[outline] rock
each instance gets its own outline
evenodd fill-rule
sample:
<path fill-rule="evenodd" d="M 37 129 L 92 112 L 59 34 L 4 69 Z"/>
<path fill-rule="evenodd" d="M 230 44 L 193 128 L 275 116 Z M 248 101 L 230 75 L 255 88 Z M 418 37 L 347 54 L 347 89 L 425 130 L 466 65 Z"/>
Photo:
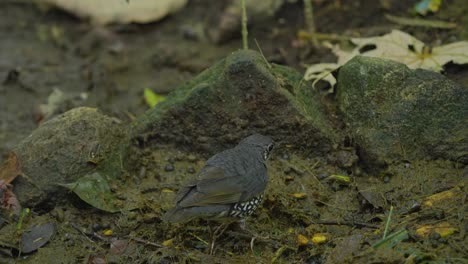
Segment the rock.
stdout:
<path fill-rule="evenodd" d="M 420 69 L 412 70 L 400 63 L 376 58 L 358 56 L 349 61 L 340 69 L 338 77 L 338 102 L 349 131 L 359 147 L 360 157 L 369 164 L 380 165 L 404 159 L 408 160 L 417 159 L 449 159 L 468 164 L 468 89 L 465 88 L 437 73 Z"/>
<path fill-rule="evenodd" d="M 126 132 L 116 120 L 99 113 L 95 108 L 79 107 L 66 112 L 44 123 L 35 130 L 14 149 L 20 161 L 24 176 L 17 177 L 13 182 L 15 192 L 23 207 L 34 207 L 38 205 L 52 205 L 70 191 L 58 185 L 74 182 L 86 174 L 98 169 L 105 175 L 112 178 L 120 173 L 121 160 L 126 144 Z"/>
<path fill-rule="evenodd" d="M 325 113 L 325 108 L 322 104 L 320 95 L 311 89 L 310 85 L 302 81 L 302 75 L 288 67 L 267 64 L 259 53 L 249 50 L 235 52 L 203 72 L 191 81 L 179 87 L 162 102 L 138 119 L 133 125 L 132 135 L 141 141 L 174 142 L 182 146 L 190 146 L 207 154 L 213 154 L 234 145 L 241 139 L 255 132 L 271 136 L 282 145 L 290 145 L 294 149 L 299 149 L 315 155 L 325 155 L 339 139 L 338 133 L 333 130 Z"/>

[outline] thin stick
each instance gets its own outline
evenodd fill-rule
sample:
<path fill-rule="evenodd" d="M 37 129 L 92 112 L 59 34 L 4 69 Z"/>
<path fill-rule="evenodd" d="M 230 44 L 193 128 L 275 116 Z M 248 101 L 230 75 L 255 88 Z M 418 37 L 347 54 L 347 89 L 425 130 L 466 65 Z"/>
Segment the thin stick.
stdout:
<path fill-rule="evenodd" d="M 457 27 L 457 24 L 455 23 L 438 20 L 430 20 L 414 18 L 409 18 L 403 17 L 393 16 L 389 14 L 385 14 L 386 19 L 390 21 L 401 25 L 412 26 L 428 27 L 433 28 L 452 29 Z"/>
<path fill-rule="evenodd" d="M 311 36 L 312 44 L 317 47 L 318 46 L 318 42 L 315 36 L 315 26 L 313 14 L 312 0 L 304 0 L 304 13 L 305 21 L 307 28 L 307 29 Z"/>
<path fill-rule="evenodd" d="M 387 235 L 389 227 L 391 221 L 391 217 L 393 212 L 393 206 L 391 206 L 390 209 L 386 224 L 385 226 L 383 238 L 385 239 Z"/>
<path fill-rule="evenodd" d="M 242 27 L 241 31 L 242 35 L 243 49 L 246 50 L 248 49 L 248 37 L 247 20 L 247 16 L 246 9 L 245 0 L 241 0 L 242 16 Z"/>

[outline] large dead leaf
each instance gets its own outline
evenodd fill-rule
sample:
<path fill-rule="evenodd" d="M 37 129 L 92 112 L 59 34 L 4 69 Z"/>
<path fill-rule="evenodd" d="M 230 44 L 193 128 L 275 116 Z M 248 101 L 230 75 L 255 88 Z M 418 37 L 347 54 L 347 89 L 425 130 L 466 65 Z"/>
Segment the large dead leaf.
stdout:
<path fill-rule="evenodd" d="M 133 22 L 142 23 L 146 23 L 159 20 L 167 15 L 175 12 L 184 6 L 188 0 L 132 0 L 128 1 L 124 0 L 42 0 L 42 1 L 53 4 L 63 9 L 80 17 L 88 18 L 93 22 L 98 24 L 121 23 L 128 23 Z"/>
<path fill-rule="evenodd" d="M 109 212 L 117 212 L 120 210 L 116 203 L 116 199 L 111 191 L 110 187 L 106 179 L 99 174 L 100 173 L 95 172 L 95 173 L 86 175 L 75 181 L 77 182 L 61 185 L 68 188 L 78 195 L 82 200 L 96 208 Z"/>
<path fill-rule="evenodd" d="M 35 226 L 30 229 L 22 234 L 21 239 L 21 251 L 24 253 L 29 253 L 36 250 L 41 247 L 45 245 L 51 238 L 54 234 L 55 228 L 53 223 L 46 223 L 44 224 Z"/>
<path fill-rule="evenodd" d="M 349 54 L 344 55 L 343 59 L 348 60 L 356 55 L 360 55 L 390 59 L 406 64 L 409 68 L 421 68 L 436 71 L 442 71 L 442 66 L 450 62 L 461 64 L 468 63 L 468 41 L 463 41 L 432 48 L 432 50 L 421 41 L 406 33 L 398 30 L 393 30 L 392 32 L 381 37 L 361 38 L 353 38 L 352 42 L 358 46 Z M 375 46 L 375 49 L 360 53 L 359 51 L 366 47 Z"/>
<path fill-rule="evenodd" d="M 313 80 L 322 79 L 329 82 L 333 86 L 336 81 L 330 73 L 343 65 L 352 58 L 357 55 L 383 58 L 393 60 L 405 64 L 410 68 L 421 68 L 438 72 L 442 70 L 444 65 L 450 62 L 457 64 L 464 64 L 468 63 L 468 41 L 462 41 L 431 48 L 426 45 L 421 41 L 406 33 L 398 30 L 394 30 L 390 33 L 382 36 L 365 38 L 354 38 L 350 41 L 357 46 L 351 51 L 342 50 L 338 45 L 327 45 L 337 57 L 338 61 L 333 68 L 333 64 L 323 64 L 313 65 L 308 68 L 304 77 L 305 80 Z M 323 68 L 322 72 L 318 71 Z"/>

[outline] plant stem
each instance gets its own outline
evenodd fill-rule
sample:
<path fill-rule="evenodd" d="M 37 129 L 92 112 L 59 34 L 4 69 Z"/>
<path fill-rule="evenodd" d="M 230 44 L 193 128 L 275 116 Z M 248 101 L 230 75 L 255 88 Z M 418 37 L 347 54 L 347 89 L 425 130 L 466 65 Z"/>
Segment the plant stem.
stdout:
<path fill-rule="evenodd" d="M 311 36 L 312 44 L 317 47 L 318 46 L 318 42 L 315 36 L 315 26 L 313 12 L 312 0 L 304 0 L 304 16 L 307 29 Z"/>
<path fill-rule="evenodd" d="M 242 37 L 243 49 L 246 50 L 248 49 L 248 37 L 247 20 L 247 16 L 246 9 L 245 0 L 241 0 L 242 16 Z"/>
<path fill-rule="evenodd" d="M 385 239 L 387 235 L 389 227 L 390 224 L 393 211 L 393 206 L 391 206 L 390 209 L 388 217 L 386 223 L 385 227 L 384 232 L 383 238 Z"/>

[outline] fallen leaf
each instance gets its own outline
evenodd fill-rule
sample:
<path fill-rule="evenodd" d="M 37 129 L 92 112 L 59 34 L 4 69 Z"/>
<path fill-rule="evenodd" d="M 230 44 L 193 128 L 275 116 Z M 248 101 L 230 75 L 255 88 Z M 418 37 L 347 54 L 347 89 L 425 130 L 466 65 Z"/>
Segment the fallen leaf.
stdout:
<path fill-rule="evenodd" d="M 438 234 L 442 237 L 446 237 L 451 235 L 457 231 L 457 229 L 447 222 L 442 222 L 434 225 L 429 224 L 418 227 L 415 232 L 417 236 L 421 238 L 425 238 L 429 236 L 432 232 L 434 232 Z"/>
<path fill-rule="evenodd" d="M 36 250 L 41 247 L 45 245 L 51 238 L 53 234 L 55 229 L 53 223 L 45 223 L 47 224 L 38 225 L 33 227 L 27 231 L 22 234 L 21 239 L 21 251 L 24 253 L 29 253 Z"/>
<path fill-rule="evenodd" d="M 16 196 L 13 192 L 13 188 L 11 184 L 7 184 L 2 180 L 0 180 L 0 208 L 8 210 L 12 212 L 13 214 L 18 215 L 21 211 L 21 206 Z"/>
<path fill-rule="evenodd" d="M 14 152 L 10 152 L 2 167 L 0 169 L 0 181 L 3 181 L 4 184 L 8 184 L 12 182 L 17 176 L 21 174 L 21 168 L 20 163 L 17 156 Z"/>
<path fill-rule="evenodd" d="M 110 248 L 109 253 L 113 255 L 120 255 L 124 253 L 128 246 L 128 240 L 120 239 L 112 239 L 110 244 Z"/>
<path fill-rule="evenodd" d="M 461 197 L 462 193 L 459 187 L 457 187 L 438 193 L 434 194 L 426 198 L 423 202 L 423 206 L 427 207 L 431 207 L 435 205 L 438 205 L 442 203 L 447 201 L 450 203 L 455 203 L 454 199 L 458 197 Z"/>
<path fill-rule="evenodd" d="M 114 196 L 111 192 L 110 187 L 106 179 L 96 172 L 95 173 L 86 175 L 77 180 L 76 182 L 67 184 L 62 184 L 62 186 L 67 187 L 80 197 L 82 200 L 96 208 L 106 211 L 111 213 L 121 211 L 116 205 L 116 200 Z"/>
<path fill-rule="evenodd" d="M 314 234 L 311 240 L 313 244 L 317 245 L 325 243 L 328 241 L 328 234 L 322 233 L 316 233 L 318 234 Z"/>
<path fill-rule="evenodd" d="M 152 108 L 158 104 L 159 103 L 165 100 L 165 96 L 163 96 L 153 92 L 151 89 L 147 88 L 145 88 L 144 93 L 144 97 L 146 102 L 148 106 Z"/>
<path fill-rule="evenodd" d="M 357 55 L 382 58 L 396 61 L 405 64 L 410 68 L 420 68 L 440 72 L 445 64 L 452 62 L 456 64 L 468 64 L 468 41 L 462 41 L 436 47 L 430 47 L 414 37 L 404 32 L 397 30 L 392 30 L 391 33 L 381 36 L 365 38 L 352 38 L 351 42 L 357 46 L 350 51 L 342 50 L 339 45 L 323 44 L 327 47 L 331 49 L 338 59 L 337 63 L 318 64 L 309 66 L 304 76 L 304 80 L 312 80 L 315 82 L 322 80 L 329 82 L 332 87 L 337 81 L 329 74 L 343 65 L 348 61 Z"/>
<path fill-rule="evenodd" d="M 341 175 L 337 175 L 333 174 L 327 178 L 328 180 L 336 182 L 340 184 L 346 184 L 346 185 L 351 183 L 351 177 L 349 176 Z"/>
<path fill-rule="evenodd" d="M 309 239 L 305 236 L 300 234 L 298 235 L 297 236 L 296 241 L 299 246 L 304 246 L 309 244 Z"/>
<path fill-rule="evenodd" d="M 162 245 L 166 247 L 171 247 L 173 244 L 173 240 L 175 239 L 170 239 L 163 241 Z"/>
<path fill-rule="evenodd" d="M 411 68 L 421 68 L 436 71 L 442 71 L 442 66 L 450 62 L 461 64 L 468 63 L 468 41 L 455 42 L 450 44 L 432 48 L 432 50 L 421 41 L 406 33 L 398 30 L 392 30 L 391 33 L 379 37 L 361 38 L 353 38 L 352 42 L 357 45 L 351 54 L 356 54 L 362 49 L 367 46 L 374 46 L 376 48 L 362 53 L 360 55 L 394 60 L 405 64 Z"/>
<path fill-rule="evenodd" d="M 336 79 L 331 73 L 339 67 L 340 66 L 336 63 L 318 63 L 320 64 L 315 64 L 308 67 L 305 73 L 304 78 L 306 80 L 314 80 L 312 84 L 315 89 L 315 87 L 316 83 L 321 80 L 328 82 L 332 88 L 336 83 Z"/>
<path fill-rule="evenodd" d="M 167 15 L 175 12 L 184 6 L 187 2 L 187 0 L 160 0 L 156 1 L 152 0 L 132 0 L 127 2 L 120 0 L 41 0 L 45 2 L 52 4 L 80 17 L 89 18 L 92 22 L 97 24 L 122 23 L 128 23 L 133 22 L 142 23 L 146 23 L 159 20 Z"/>
<path fill-rule="evenodd" d="M 103 235 L 106 236 L 112 236 L 113 232 L 113 230 L 111 229 L 106 229 L 103 231 Z"/>
<path fill-rule="evenodd" d="M 292 196 L 297 199 L 303 199 L 308 196 L 307 195 L 307 194 L 302 192 L 298 193 L 293 193 Z"/>

